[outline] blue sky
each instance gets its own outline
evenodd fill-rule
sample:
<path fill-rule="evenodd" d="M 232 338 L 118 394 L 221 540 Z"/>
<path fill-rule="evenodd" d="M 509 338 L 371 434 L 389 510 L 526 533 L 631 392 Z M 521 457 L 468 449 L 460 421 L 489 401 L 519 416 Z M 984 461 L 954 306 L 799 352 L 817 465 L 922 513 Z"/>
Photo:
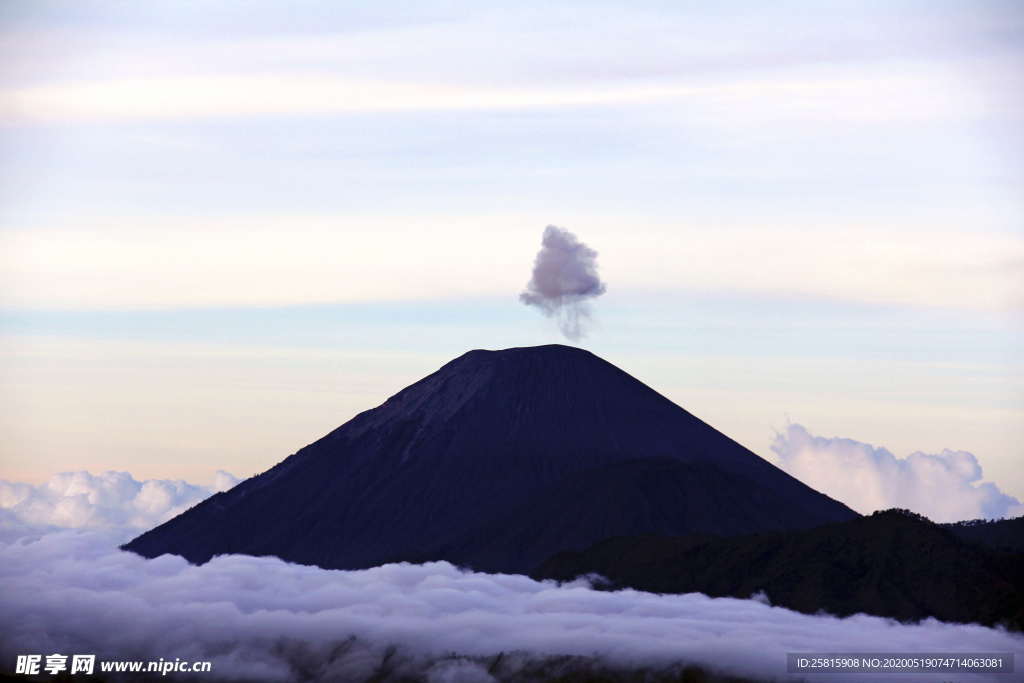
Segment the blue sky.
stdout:
<path fill-rule="evenodd" d="M 556 328 L 517 302 L 545 224 L 565 226 L 594 248 L 610 292 L 595 304 L 596 325 L 583 343 L 763 455 L 787 416 L 820 433 L 882 444 L 899 454 L 948 448 L 970 450 L 1005 491 L 1024 498 L 1021 326 L 1024 210 L 1022 150 L 1024 12 L 1011 2 L 761 3 L 364 3 L 14 2 L 0 10 L 0 390 L 5 405 L 0 475 L 39 480 L 63 469 L 128 469 L 144 475 L 196 477 L 221 467 L 246 476 L 267 466 L 465 350 L 559 341 Z"/>

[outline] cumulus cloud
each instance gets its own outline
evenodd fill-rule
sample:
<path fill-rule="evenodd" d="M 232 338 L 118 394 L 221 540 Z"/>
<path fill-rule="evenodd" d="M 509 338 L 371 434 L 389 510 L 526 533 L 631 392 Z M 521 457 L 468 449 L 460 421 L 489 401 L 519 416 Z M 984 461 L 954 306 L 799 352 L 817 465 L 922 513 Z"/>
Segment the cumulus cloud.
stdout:
<path fill-rule="evenodd" d="M 207 486 L 193 484 L 180 480 L 137 480 L 126 472 L 109 471 L 94 475 L 84 471 L 59 473 L 40 485 L 0 481 L 0 528 L 6 529 L 9 536 L 11 527 L 116 528 L 144 529 L 155 526 L 173 517 L 213 494 L 233 487 L 240 480 L 225 471 L 217 471 L 212 483 Z"/>
<path fill-rule="evenodd" d="M 927 621 L 912 626 L 865 615 L 844 618 L 801 614 L 753 600 L 593 590 L 585 580 L 563 585 L 510 575 L 490 575 L 463 571 L 447 563 L 395 564 L 359 571 L 330 570 L 290 564 L 272 557 L 220 556 L 199 567 L 170 554 L 150 560 L 116 549 L 131 533 L 109 530 L 66 530 L 0 544 L 0 623 L 6 624 L 0 662 L 20 653 L 95 653 L 99 659 L 180 659 L 213 661 L 213 673 L 203 679 L 233 678 L 256 681 L 319 680 L 364 680 L 386 668 L 388 681 L 411 675 L 434 681 L 479 681 L 524 679 L 523 671 L 561 656 L 585 657 L 612 666 L 668 667 L 674 662 L 689 662 L 730 673 L 760 677 L 783 677 L 786 651 L 1024 652 L 1024 638 L 995 629 Z M 819 679 L 837 682 L 844 678 L 829 674 Z M 855 681 L 871 681 L 872 676 L 856 675 Z"/>
<path fill-rule="evenodd" d="M 544 231 L 541 249 L 536 256 L 532 276 L 525 291 L 520 294 L 520 301 L 527 305 L 535 306 L 547 316 L 555 318 L 563 335 L 572 340 L 577 340 L 583 336 L 590 313 L 587 301 L 605 293 L 607 286 L 598 277 L 596 260 L 597 252 L 579 241 L 573 233 L 550 224 Z"/>
<path fill-rule="evenodd" d="M 983 482 L 982 467 L 974 455 L 965 451 L 944 450 L 937 454 L 915 452 L 904 458 L 897 457 L 884 448 L 846 438 L 828 438 L 814 435 L 800 424 L 789 424 L 783 432 L 777 433 L 771 447 L 781 468 L 810 486 L 842 502 L 861 513 L 896 507 L 910 509 L 940 523 L 981 518 L 994 519 L 1024 515 L 1024 506 L 1015 498 L 1004 493 L 993 483 Z"/>

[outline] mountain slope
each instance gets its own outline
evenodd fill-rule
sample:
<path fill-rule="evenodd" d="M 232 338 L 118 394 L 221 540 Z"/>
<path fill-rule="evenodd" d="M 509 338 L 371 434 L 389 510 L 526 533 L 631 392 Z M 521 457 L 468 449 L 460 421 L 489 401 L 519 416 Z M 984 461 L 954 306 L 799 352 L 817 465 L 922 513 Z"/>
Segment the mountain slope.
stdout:
<path fill-rule="evenodd" d="M 582 349 L 555 345 L 467 353 L 261 474 L 211 498 L 127 544 L 126 548 L 148 557 L 171 552 L 198 563 L 222 553 L 274 555 L 290 561 L 334 568 L 362 568 L 389 561 L 433 557 L 493 571 L 525 572 L 557 549 L 582 548 L 613 533 L 739 533 L 808 527 L 856 517 L 847 507 L 813 490 L 737 444 L 616 367 Z M 649 468 L 666 467 L 674 472 L 663 483 Z M 494 528 L 520 538 L 494 539 Z M 547 533 L 533 540 L 539 524 Z"/>
<path fill-rule="evenodd" d="M 1024 554 L 996 552 L 964 542 L 947 529 L 906 511 L 890 510 L 862 518 L 803 531 L 731 537 L 621 537 L 608 539 L 581 552 L 563 552 L 552 557 L 533 572 L 535 577 L 565 580 L 593 572 L 611 579 L 613 586 L 665 593 L 701 592 L 711 596 L 748 597 L 763 590 L 773 604 L 812 614 L 820 610 L 842 616 L 863 612 L 907 621 L 931 617 L 953 622 L 1003 623 L 1019 630 L 1024 626 Z"/>
<path fill-rule="evenodd" d="M 946 524 L 942 525 L 955 535 L 965 541 L 994 550 L 1009 552 L 1024 553 L 1024 516 L 1014 518 L 995 520 L 987 520 L 979 519 Z"/>

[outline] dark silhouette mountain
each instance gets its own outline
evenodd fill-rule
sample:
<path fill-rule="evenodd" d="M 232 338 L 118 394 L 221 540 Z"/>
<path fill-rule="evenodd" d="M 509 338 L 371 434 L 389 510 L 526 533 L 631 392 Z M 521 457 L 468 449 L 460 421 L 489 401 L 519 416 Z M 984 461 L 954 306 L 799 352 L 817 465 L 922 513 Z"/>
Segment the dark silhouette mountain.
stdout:
<path fill-rule="evenodd" d="M 332 568 L 362 568 L 397 560 L 445 559 L 482 570 L 526 572 L 560 549 L 581 549 L 610 535 L 712 533 L 721 535 L 805 528 L 856 517 L 847 507 L 810 488 L 734 442 L 618 368 L 582 349 L 552 345 L 494 351 L 472 350 L 284 460 L 271 469 L 205 501 L 127 544 L 126 548 L 148 557 L 174 552 L 196 563 L 224 553 L 274 555 L 290 561 Z"/>
<path fill-rule="evenodd" d="M 961 540 L 949 529 L 903 510 L 890 510 L 865 517 L 802 531 L 760 534 L 728 538 L 701 536 L 673 537 L 638 536 L 610 538 L 583 551 L 558 553 L 533 572 L 534 577 L 566 580 L 594 572 L 611 580 L 610 588 L 630 587 L 650 592 L 669 593 L 701 592 L 708 595 L 747 598 L 763 590 L 773 604 L 812 614 L 821 610 L 841 617 L 860 612 L 910 621 L 930 617 L 952 622 L 1001 623 L 1020 631 L 1024 626 L 1024 554 L 993 551 Z"/>
<path fill-rule="evenodd" d="M 997 520 L 972 520 L 942 525 L 954 534 L 965 541 L 996 550 L 1011 552 L 1024 553 L 1024 516 L 1014 518 Z"/>

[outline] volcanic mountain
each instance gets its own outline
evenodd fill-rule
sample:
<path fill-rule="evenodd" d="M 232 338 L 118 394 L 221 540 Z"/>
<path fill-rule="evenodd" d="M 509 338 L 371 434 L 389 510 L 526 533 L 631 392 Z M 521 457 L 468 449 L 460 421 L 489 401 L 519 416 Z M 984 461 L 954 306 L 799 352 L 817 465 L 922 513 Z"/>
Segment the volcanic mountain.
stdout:
<path fill-rule="evenodd" d="M 527 572 L 557 551 L 580 550 L 610 536 L 712 534 L 723 536 L 807 528 L 857 517 L 850 509 L 792 478 L 613 365 L 582 349 L 557 345 L 491 351 L 474 349 L 290 456 L 271 469 L 205 501 L 124 546 L 148 558 L 171 552 L 199 564 L 218 554 L 274 555 L 289 561 L 329 568 L 364 568 L 394 561 L 445 560 L 484 571 Z"/>

